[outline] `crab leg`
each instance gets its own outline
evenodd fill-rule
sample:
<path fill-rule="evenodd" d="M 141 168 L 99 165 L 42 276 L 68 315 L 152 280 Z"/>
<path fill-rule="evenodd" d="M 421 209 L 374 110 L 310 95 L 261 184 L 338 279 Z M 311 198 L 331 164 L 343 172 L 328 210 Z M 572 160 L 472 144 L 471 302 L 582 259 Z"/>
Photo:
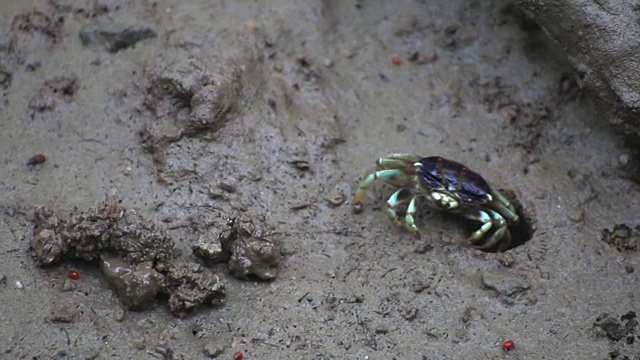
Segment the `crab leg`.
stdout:
<path fill-rule="evenodd" d="M 408 172 L 413 172 L 413 164 L 420 159 L 417 155 L 407 154 L 395 153 L 393 154 L 389 154 L 385 157 L 378 159 L 376 163 L 376 170 L 387 169 L 392 169 L 405 170 Z"/>
<path fill-rule="evenodd" d="M 417 209 L 416 204 L 416 198 L 417 197 L 413 196 L 406 211 L 405 218 L 405 228 L 411 233 L 415 235 L 419 234 L 418 233 L 418 230 L 415 224 L 414 216 L 416 212 Z"/>
<path fill-rule="evenodd" d="M 492 210 L 483 211 L 485 210 L 479 210 L 476 212 L 465 215 L 467 218 L 473 220 L 483 223 L 481 227 L 472 234 L 469 239 L 470 242 L 475 243 L 482 239 L 492 228 L 496 228 L 495 232 L 491 235 L 484 245 L 479 248 L 489 248 L 493 246 L 504 236 L 507 229 L 506 223 L 500 214 Z"/>
<path fill-rule="evenodd" d="M 412 195 L 408 189 L 400 189 L 393 194 L 387 201 L 388 208 L 387 209 L 387 213 L 396 226 L 403 228 L 413 234 L 417 234 L 418 230 L 415 224 L 414 217 L 417 209 L 416 204 L 416 197 Z M 405 211 L 404 220 L 398 212 L 398 208 L 399 206 L 409 203 Z"/>
<path fill-rule="evenodd" d="M 362 211 L 362 200 L 366 192 L 377 179 L 383 180 L 386 183 L 396 187 L 403 187 L 410 183 L 412 179 L 411 175 L 397 169 L 392 170 L 380 170 L 370 174 L 361 182 L 354 196 L 353 203 L 355 213 Z"/>
<path fill-rule="evenodd" d="M 494 190 L 491 195 L 495 200 L 490 203 L 489 206 L 494 207 L 496 212 L 497 212 L 510 223 L 514 224 L 519 222 L 519 217 L 514 207 L 508 200 L 505 196 L 500 193 Z"/>
<path fill-rule="evenodd" d="M 411 197 L 410 191 L 406 189 L 400 189 L 393 194 L 387 201 L 387 213 L 389 217 L 395 225 L 401 228 L 404 228 L 410 231 L 415 228 L 413 221 L 413 214 L 409 214 L 410 209 L 413 205 L 413 211 L 415 214 L 415 197 Z M 405 217 L 403 220 L 398 210 L 400 206 L 410 203 L 406 211 Z"/>

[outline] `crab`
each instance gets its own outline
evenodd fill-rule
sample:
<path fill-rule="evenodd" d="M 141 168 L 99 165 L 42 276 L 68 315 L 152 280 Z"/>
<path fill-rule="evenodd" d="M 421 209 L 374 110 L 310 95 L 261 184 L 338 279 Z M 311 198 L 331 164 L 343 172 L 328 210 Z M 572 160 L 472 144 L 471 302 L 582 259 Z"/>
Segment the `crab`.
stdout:
<path fill-rule="evenodd" d="M 414 219 L 417 208 L 417 198 L 422 195 L 429 207 L 455 214 L 480 223 L 480 227 L 469 236 L 468 242 L 479 249 L 491 249 L 497 246 L 500 250 L 507 249 L 511 242 L 510 227 L 519 223 L 519 217 L 514 207 L 506 197 L 492 188 L 482 176 L 459 163 L 439 156 L 423 157 L 410 154 L 394 153 L 376 160 L 376 170 L 365 178 L 360 184 L 354 196 L 353 203 L 355 213 L 362 212 L 362 201 L 365 193 L 377 179 L 400 189 L 393 193 L 387 201 L 387 212 L 393 223 L 415 235 L 420 235 Z"/>

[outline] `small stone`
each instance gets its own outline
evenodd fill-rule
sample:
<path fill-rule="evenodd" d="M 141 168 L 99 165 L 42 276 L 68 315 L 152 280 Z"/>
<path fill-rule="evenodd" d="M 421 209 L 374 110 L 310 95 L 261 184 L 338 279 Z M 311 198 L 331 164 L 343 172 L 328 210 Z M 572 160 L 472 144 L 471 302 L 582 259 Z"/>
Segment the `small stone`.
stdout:
<path fill-rule="evenodd" d="M 216 358 L 221 355 L 226 351 L 227 347 L 225 344 L 218 342 L 212 342 L 214 343 L 209 343 L 204 346 L 203 351 L 205 355 L 206 356 L 212 358 Z"/>
<path fill-rule="evenodd" d="M 7 282 L 7 279 L 5 274 L 1 273 L 0 274 L 0 285 L 5 286 L 6 286 Z"/>
<path fill-rule="evenodd" d="M 584 220 L 585 214 L 583 207 L 578 209 L 571 209 L 568 213 L 568 218 L 572 221 L 578 223 L 576 222 L 581 222 Z"/>
<path fill-rule="evenodd" d="M 113 316 L 116 321 L 119 322 L 123 321 L 126 313 L 126 311 L 122 306 L 118 305 L 114 308 L 113 312 Z"/>
<path fill-rule="evenodd" d="M 618 160 L 622 166 L 624 166 L 628 164 L 629 160 L 629 155 L 627 154 L 621 154 Z"/>
<path fill-rule="evenodd" d="M 192 246 L 192 250 L 195 255 L 202 258 L 206 259 L 214 263 L 219 263 L 227 261 L 229 257 L 229 252 L 224 248 L 222 243 L 219 238 L 217 238 L 208 233 L 205 233 L 200 236 L 196 245 Z"/>
<path fill-rule="evenodd" d="M 496 257 L 496 259 L 500 262 L 502 266 L 508 268 L 512 267 L 515 262 L 515 259 L 511 254 L 507 253 L 498 253 Z"/>
<path fill-rule="evenodd" d="M 323 63 L 325 67 L 328 67 L 329 68 L 333 66 L 333 62 L 332 60 L 327 58 L 328 59 L 324 59 Z"/>
<path fill-rule="evenodd" d="M 252 33 L 256 32 L 259 28 L 258 24 L 252 21 L 250 21 L 245 24 L 245 30 L 250 33 Z"/>
<path fill-rule="evenodd" d="M 418 309 L 414 307 L 406 307 L 402 312 L 402 316 L 405 320 L 410 321 L 414 320 L 417 317 Z"/>
<path fill-rule="evenodd" d="M 414 252 L 420 254 L 424 254 L 432 250 L 433 249 L 433 245 L 425 242 L 421 243 L 420 243 L 414 248 Z"/>
<path fill-rule="evenodd" d="M 334 208 L 338 207 L 343 204 L 345 200 L 345 196 L 341 193 L 339 192 L 330 197 L 326 199 L 330 208 Z"/>
<path fill-rule="evenodd" d="M 380 326 L 376 328 L 375 331 L 376 334 L 387 334 L 389 331 L 389 329 L 383 326 Z"/>
<path fill-rule="evenodd" d="M 579 203 L 583 205 L 592 200 L 596 198 L 598 194 L 586 176 L 582 174 L 571 171 L 568 174 L 573 182 L 575 188 Z"/>
<path fill-rule="evenodd" d="M 411 291 L 415 292 L 416 293 L 420 293 L 427 289 L 431 286 L 431 283 L 427 281 L 421 280 L 415 280 L 411 286 Z"/>
<path fill-rule="evenodd" d="M 114 289 L 120 300 L 128 309 L 135 310 L 140 310 L 150 305 L 156 296 L 164 279 L 162 274 L 158 273 L 153 267 L 153 262 L 145 262 L 135 265 L 128 263 L 122 259 L 114 256 L 110 257 L 104 256 L 100 262 L 100 267 L 107 283 Z"/>
<path fill-rule="evenodd" d="M 63 283 L 62 291 L 67 292 L 72 291 L 76 289 L 76 283 L 72 280 L 68 278 L 66 278 Z"/>
<path fill-rule="evenodd" d="M 282 259 L 278 245 L 269 239 L 257 237 L 240 237 L 234 241 L 231 247 L 231 256 L 228 263 L 230 271 L 236 278 L 243 279 L 247 279 L 251 277 L 256 277 L 262 280 L 271 280 L 275 279 L 279 271 L 279 266 Z"/>
<path fill-rule="evenodd" d="M 18 280 L 16 280 L 14 285 L 16 289 L 23 289 L 24 287 L 24 285 Z"/>
<path fill-rule="evenodd" d="M 635 337 L 632 335 L 628 335 L 626 338 L 626 343 L 629 345 L 633 344 L 635 340 Z"/>
<path fill-rule="evenodd" d="M 629 274 L 634 272 L 635 270 L 635 268 L 630 264 L 626 264 L 625 267 L 625 271 Z"/>
<path fill-rule="evenodd" d="M 224 191 L 230 193 L 234 193 L 236 192 L 236 188 L 234 185 L 224 182 L 220 182 L 217 187 Z"/>
<path fill-rule="evenodd" d="M 154 30 L 148 27 L 122 24 L 99 24 L 95 25 L 87 25 L 80 30 L 79 37 L 84 46 L 95 45 L 99 45 L 103 47 L 110 53 L 115 53 L 119 51 L 133 46 L 138 42 L 142 40 L 154 38 L 158 36 Z"/>

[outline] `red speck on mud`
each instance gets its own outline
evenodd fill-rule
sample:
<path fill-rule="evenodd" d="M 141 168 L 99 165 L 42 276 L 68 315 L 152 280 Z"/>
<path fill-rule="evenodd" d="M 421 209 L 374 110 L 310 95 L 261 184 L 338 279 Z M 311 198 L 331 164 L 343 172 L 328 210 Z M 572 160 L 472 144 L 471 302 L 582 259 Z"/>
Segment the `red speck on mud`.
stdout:
<path fill-rule="evenodd" d="M 515 348 L 515 345 L 513 341 L 511 340 L 507 340 L 502 343 L 502 349 L 505 351 L 509 351 Z"/>

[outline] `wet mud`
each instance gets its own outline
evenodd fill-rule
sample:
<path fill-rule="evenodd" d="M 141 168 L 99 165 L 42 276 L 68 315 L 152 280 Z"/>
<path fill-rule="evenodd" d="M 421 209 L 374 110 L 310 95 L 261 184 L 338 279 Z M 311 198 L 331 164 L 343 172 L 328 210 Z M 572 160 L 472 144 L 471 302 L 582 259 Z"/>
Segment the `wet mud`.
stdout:
<path fill-rule="evenodd" d="M 625 167 L 633 165 L 633 153 L 601 117 L 601 105 L 577 80 L 571 58 L 538 27 L 515 14 L 509 2 L 340 1 L 176 2 L 100 1 L 6 1 L 0 3 L 0 102 L 3 163 L 0 172 L 0 321 L 0 358 L 232 358 L 240 351 L 245 359 L 533 358 L 594 359 L 631 358 L 637 355 L 638 259 L 635 243 L 640 203 L 637 185 L 625 178 Z M 397 152 L 443 156 L 469 166 L 512 201 L 522 221 L 511 229 L 514 241 L 506 252 L 484 252 L 466 244 L 469 232 L 459 217 L 422 207 L 416 217 L 420 239 L 396 228 L 386 215 L 386 201 L 395 189 L 380 184 L 369 189 L 362 214 L 351 213 L 353 193 L 379 155 Z M 516 345 L 505 354 L 501 344 L 508 339 Z"/>

